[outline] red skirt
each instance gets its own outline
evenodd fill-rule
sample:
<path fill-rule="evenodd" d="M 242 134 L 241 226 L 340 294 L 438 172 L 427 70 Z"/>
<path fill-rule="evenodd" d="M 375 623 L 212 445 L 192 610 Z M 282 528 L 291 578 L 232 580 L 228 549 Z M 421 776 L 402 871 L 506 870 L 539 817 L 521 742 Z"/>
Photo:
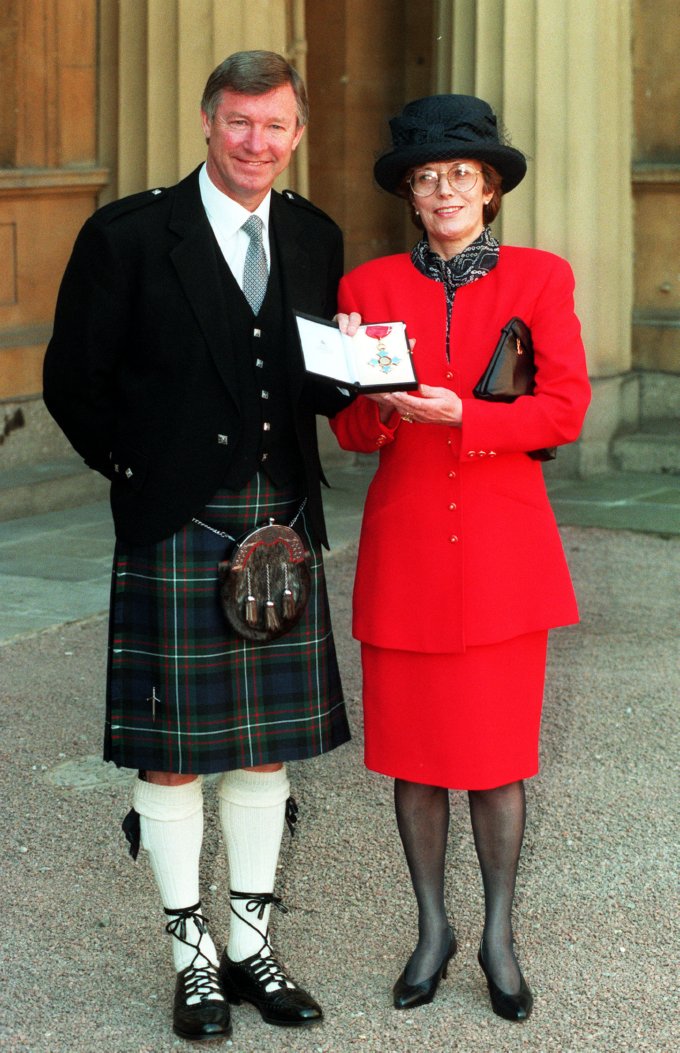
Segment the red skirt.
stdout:
<path fill-rule="evenodd" d="M 365 729 L 365 765 L 371 770 L 396 778 L 455 789 L 488 789 L 533 776 L 538 772 L 538 748 L 548 637 L 547 629 L 486 646 L 470 647 L 462 654 L 427 654 L 385 649 L 362 643 L 363 695 Z"/>

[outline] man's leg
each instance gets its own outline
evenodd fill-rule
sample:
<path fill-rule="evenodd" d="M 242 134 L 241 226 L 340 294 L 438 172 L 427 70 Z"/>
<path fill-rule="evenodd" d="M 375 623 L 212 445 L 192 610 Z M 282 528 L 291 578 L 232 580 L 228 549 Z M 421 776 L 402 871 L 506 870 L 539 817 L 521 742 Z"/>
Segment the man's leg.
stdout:
<path fill-rule="evenodd" d="M 173 937 L 172 946 L 177 978 L 173 1016 L 174 1031 L 185 1038 L 198 1039 L 230 1035 L 229 1009 L 221 991 L 217 971 L 217 953 L 200 911 L 199 880 L 199 864 L 203 833 L 203 799 L 201 778 L 149 772 L 145 780 L 137 779 L 132 803 L 140 816 L 141 843 L 148 855 L 168 921 L 166 929 Z"/>
<path fill-rule="evenodd" d="M 276 1024 L 308 1024 L 322 1018 L 322 1012 L 315 1000 L 291 980 L 273 956 L 268 937 L 268 923 L 272 903 L 282 910 L 281 902 L 273 895 L 277 863 L 284 826 L 289 784 L 284 766 L 275 764 L 224 773 L 218 785 L 220 818 L 228 856 L 230 879 L 230 902 L 232 914 L 228 947 L 222 957 L 220 975 L 227 998 L 236 1005 L 243 999 L 257 1006 L 266 1021 Z"/>

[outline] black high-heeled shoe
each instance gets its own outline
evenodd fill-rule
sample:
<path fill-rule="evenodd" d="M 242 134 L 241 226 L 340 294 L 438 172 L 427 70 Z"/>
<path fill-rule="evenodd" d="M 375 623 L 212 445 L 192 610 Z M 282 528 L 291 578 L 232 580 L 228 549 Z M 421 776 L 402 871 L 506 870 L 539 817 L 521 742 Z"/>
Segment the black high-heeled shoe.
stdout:
<path fill-rule="evenodd" d="M 448 964 L 452 957 L 457 953 L 457 943 L 454 933 L 450 930 L 450 939 L 449 946 L 437 970 L 427 979 L 417 984 L 411 984 L 406 981 L 404 968 L 393 988 L 393 1004 L 396 1009 L 409 1009 L 418 1006 L 431 1003 L 435 995 L 441 980 L 447 978 Z"/>
<path fill-rule="evenodd" d="M 506 993 L 501 990 L 490 975 L 483 958 L 483 940 L 478 951 L 478 962 L 486 978 L 492 1007 L 495 1014 L 510 1021 L 522 1021 L 528 1019 L 531 1013 L 533 1005 L 533 996 L 520 970 L 520 989 L 517 994 L 511 995 Z"/>

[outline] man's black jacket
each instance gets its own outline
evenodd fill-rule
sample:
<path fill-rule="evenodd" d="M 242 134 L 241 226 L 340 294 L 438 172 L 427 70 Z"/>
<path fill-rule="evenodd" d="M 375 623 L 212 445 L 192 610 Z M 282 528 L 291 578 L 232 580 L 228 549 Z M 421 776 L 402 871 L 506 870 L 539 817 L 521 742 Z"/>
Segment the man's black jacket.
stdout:
<path fill-rule="evenodd" d="M 111 479 L 111 501 L 117 536 L 136 543 L 151 543 L 171 535 L 201 510 L 222 483 L 238 445 L 242 416 L 234 357 L 245 352 L 234 339 L 220 304 L 220 280 L 213 235 L 200 199 L 197 170 L 172 188 L 147 191 L 103 207 L 88 220 L 78 236 L 58 294 L 54 331 L 44 361 L 44 399 L 49 410 L 87 464 Z M 335 312 L 337 287 L 343 268 L 342 234 L 336 224 L 306 200 L 288 191 L 272 194 L 270 222 L 279 252 L 287 333 L 281 343 L 288 348 L 287 391 L 304 468 L 309 520 L 318 538 L 327 544 L 320 489 L 323 476 L 318 454 L 315 413 L 331 416 L 349 401 L 334 388 L 307 379 L 296 337 L 293 309 L 328 318 Z"/>

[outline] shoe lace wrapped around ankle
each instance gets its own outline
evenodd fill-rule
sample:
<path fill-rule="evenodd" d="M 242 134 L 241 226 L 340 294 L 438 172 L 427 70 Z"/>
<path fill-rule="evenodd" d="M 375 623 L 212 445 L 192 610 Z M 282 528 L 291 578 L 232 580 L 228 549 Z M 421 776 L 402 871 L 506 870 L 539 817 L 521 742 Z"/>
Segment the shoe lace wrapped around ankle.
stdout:
<path fill-rule="evenodd" d="M 199 944 L 201 935 L 207 932 L 207 919 L 200 913 L 200 902 L 190 907 L 179 909 L 172 909 L 164 908 L 164 913 L 172 919 L 165 926 L 167 932 L 185 945 L 196 949 L 195 961 L 200 954 L 208 963 L 209 960 L 202 953 L 198 944 L 192 943 L 187 937 L 187 922 L 192 920 L 199 934 Z"/>
<path fill-rule="evenodd" d="M 172 918 L 165 926 L 167 932 L 182 943 L 196 951 L 191 963 L 184 971 L 184 986 L 187 1004 L 207 998 L 223 1000 L 218 974 L 215 965 L 200 949 L 200 937 L 207 932 L 207 920 L 200 912 L 200 902 L 191 907 L 177 910 L 164 909 L 165 914 Z M 192 921 L 199 935 L 199 943 L 193 943 L 187 937 L 187 921 Z M 199 964 L 199 959 L 203 959 L 204 964 Z"/>
<path fill-rule="evenodd" d="M 272 893 L 245 893 L 230 889 L 229 892 L 230 900 L 245 901 L 245 910 L 249 913 L 253 913 L 257 911 L 257 915 L 260 920 L 263 918 L 265 907 L 271 905 L 280 912 L 285 914 L 289 912 L 287 907 L 282 902 L 281 898 L 276 896 Z M 260 931 L 249 922 L 247 918 L 244 918 L 235 911 L 232 903 L 230 902 L 230 908 L 233 913 L 256 931 Z"/>
<path fill-rule="evenodd" d="M 263 941 L 261 950 L 250 959 L 255 977 L 264 984 L 267 991 L 277 988 L 295 989 L 295 985 L 287 975 L 273 954 L 273 950 L 269 941 L 269 927 L 263 936 L 257 927 L 235 910 L 232 901 L 244 901 L 245 911 L 252 914 L 256 912 L 259 919 L 263 919 L 265 907 L 270 905 L 282 913 L 288 913 L 288 909 L 280 898 L 271 893 L 245 893 L 230 889 L 230 909 L 238 918 L 260 935 Z"/>

